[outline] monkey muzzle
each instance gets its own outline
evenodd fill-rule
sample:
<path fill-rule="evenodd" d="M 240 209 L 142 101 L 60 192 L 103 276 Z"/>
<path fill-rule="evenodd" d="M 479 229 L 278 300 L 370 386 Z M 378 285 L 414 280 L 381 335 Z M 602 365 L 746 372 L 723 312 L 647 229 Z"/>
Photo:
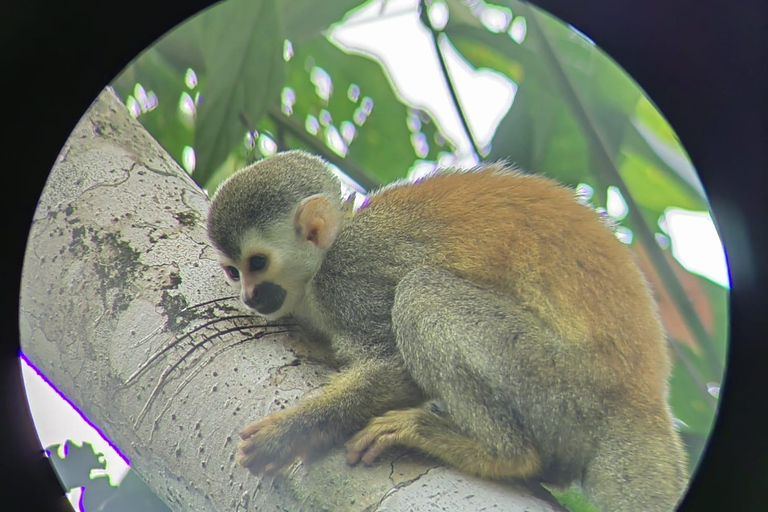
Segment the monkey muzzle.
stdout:
<path fill-rule="evenodd" d="M 269 315 L 279 310 L 282 306 L 287 294 L 286 290 L 277 284 L 269 282 L 263 282 L 253 287 L 252 293 L 244 299 L 244 303 L 252 309 L 263 315 Z"/>

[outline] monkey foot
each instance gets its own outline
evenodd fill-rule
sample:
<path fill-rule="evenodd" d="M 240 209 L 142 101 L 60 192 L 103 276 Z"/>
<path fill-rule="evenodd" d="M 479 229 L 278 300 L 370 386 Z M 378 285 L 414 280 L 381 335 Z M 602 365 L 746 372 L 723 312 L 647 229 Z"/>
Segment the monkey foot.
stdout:
<path fill-rule="evenodd" d="M 366 465 L 371 465 L 383 451 L 390 447 L 398 445 L 412 447 L 418 447 L 420 437 L 417 432 L 419 424 L 418 418 L 425 412 L 421 409 L 408 409 L 387 412 L 383 415 L 372 419 L 367 426 L 346 443 L 348 464 L 356 464 L 361 460 Z"/>

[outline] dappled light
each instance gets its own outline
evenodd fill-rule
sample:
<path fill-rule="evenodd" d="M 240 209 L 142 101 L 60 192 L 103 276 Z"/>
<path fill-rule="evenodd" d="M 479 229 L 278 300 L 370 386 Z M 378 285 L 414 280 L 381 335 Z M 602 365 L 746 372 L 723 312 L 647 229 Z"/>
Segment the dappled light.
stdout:
<path fill-rule="evenodd" d="M 154 91 L 145 91 L 141 84 L 136 83 L 134 89 L 133 94 L 126 99 L 126 105 L 131 115 L 135 118 L 144 113 L 150 112 L 158 106 L 158 99 Z"/>
<path fill-rule="evenodd" d="M 256 145 L 256 141 L 258 138 L 258 132 L 247 131 L 244 137 L 244 144 L 247 150 L 252 150 Z"/>
<path fill-rule="evenodd" d="M 426 137 L 423 133 L 420 132 L 412 134 L 411 139 L 416 155 L 420 158 L 424 158 L 428 155 L 429 147 Z"/>
<path fill-rule="evenodd" d="M 578 183 L 575 188 L 578 196 L 583 201 L 588 201 L 594 196 L 594 191 L 593 187 L 586 183 Z"/>
<path fill-rule="evenodd" d="M 194 172 L 196 165 L 196 156 L 195 152 L 193 148 L 189 146 L 185 146 L 182 153 L 182 164 L 185 170 L 190 174 Z"/>
<path fill-rule="evenodd" d="M 318 118 L 321 125 L 325 127 L 328 127 L 332 122 L 333 121 L 331 113 L 326 109 L 322 109 L 319 114 Z"/>
<path fill-rule="evenodd" d="M 267 135 L 262 133 L 258 138 L 258 146 L 260 151 L 262 155 L 267 156 L 274 155 L 277 151 L 277 145 L 273 139 Z"/>
<path fill-rule="evenodd" d="M 325 131 L 325 135 L 326 143 L 334 152 L 342 157 L 346 155 L 347 151 L 347 145 L 338 131 L 336 127 L 332 125 L 327 125 Z"/>
<path fill-rule="evenodd" d="M 661 248 L 664 249 L 668 249 L 669 247 L 669 238 L 665 235 L 661 233 L 656 233 L 655 236 L 656 241 Z"/>
<path fill-rule="evenodd" d="M 305 127 L 306 131 L 313 135 L 317 135 L 319 130 L 320 124 L 317 118 L 314 115 L 308 114 L 305 120 Z"/>
<path fill-rule="evenodd" d="M 436 0 L 431 3 L 428 8 L 428 14 L 431 24 L 438 30 L 442 30 L 448 22 L 449 16 L 449 10 L 447 4 L 441 0 Z"/>
<path fill-rule="evenodd" d="M 413 110 L 410 110 L 408 115 L 406 121 L 409 131 L 414 132 L 419 132 L 421 129 L 421 119 L 417 112 Z"/>
<path fill-rule="evenodd" d="M 353 83 L 349 85 L 348 89 L 347 94 L 348 99 L 352 102 L 355 103 L 358 101 L 360 93 L 360 89 L 358 85 Z"/>
<path fill-rule="evenodd" d="M 189 68 L 185 71 L 184 82 L 188 89 L 193 89 L 197 86 L 198 82 L 197 76 L 193 69 Z"/>
<path fill-rule="evenodd" d="M 349 121 L 344 120 L 340 125 L 340 129 L 341 136 L 345 144 L 349 145 L 355 137 L 356 131 L 355 125 Z"/>
<path fill-rule="evenodd" d="M 367 119 L 368 115 L 361 106 L 354 111 L 353 116 L 353 122 L 359 126 L 362 126 Z"/>
<path fill-rule="evenodd" d="M 617 226 L 615 234 L 618 240 L 627 245 L 629 245 L 633 242 L 634 236 L 632 230 L 624 226 Z"/>
<path fill-rule="evenodd" d="M 514 41 L 519 44 L 523 43 L 526 37 L 527 33 L 527 24 L 526 20 L 524 16 L 518 16 L 510 23 L 509 29 L 507 33 L 510 38 Z"/>
<path fill-rule="evenodd" d="M 614 219 L 620 221 L 624 219 L 627 215 L 629 210 L 626 201 L 618 188 L 614 186 L 609 186 L 607 189 L 606 209 L 608 214 Z"/>
<path fill-rule="evenodd" d="M 285 115 L 290 116 L 293 112 L 293 106 L 296 101 L 296 94 L 293 88 L 289 87 L 284 87 L 282 91 L 281 98 L 281 110 Z"/>
<path fill-rule="evenodd" d="M 726 256 L 713 221 L 709 213 L 700 211 L 690 211 L 678 208 L 667 208 L 659 225 L 670 236 L 672 254 L 679 263 L 690 272 L 703 276 L 726 288 L 730 286 Z"/>
<path fill-rule="evenodd" d="M 126 100 L 126 106 L 131 114 L 134 118 L 138 117 L 141 112 L 141 108 L 137 100 L 133 96 L 129 96 Z"/>
<path fill-rule="evenodd" d="M 194 126 L 194 121 L 197 111 L 196 105 L 189 93 L 185 91 L 180 95 L 178 107 L 179 116 L 183 123 L 189 126 Z"/>
<path fill-rule="evenodd" d="M 315 86 L 315 91 L 318 97 L 327 102 L 332 94 L 333 86 L 330 75 L 322 68 L 316 66 L 312 68 L 310 75 L 310 80 Z"/>
<path fill-rule="evenodd" d="M 508 27 L 512 20 L 513 14 L 509 8 L 489 5 L 488 3 L 483 6 L 478 8 L 480 15 L 480 20 L 485 27 L 491 32 L 496 33 L 504 32 Z"/>

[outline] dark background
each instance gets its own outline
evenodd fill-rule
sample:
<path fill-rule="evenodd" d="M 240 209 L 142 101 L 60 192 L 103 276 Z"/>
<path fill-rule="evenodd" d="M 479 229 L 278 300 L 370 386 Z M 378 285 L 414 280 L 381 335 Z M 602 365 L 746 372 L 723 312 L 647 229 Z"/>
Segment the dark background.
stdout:
<path fill-rule="evenodd" d="M 643 87 L 679 135 L 706 188 L 729 260 L 732 286 L 731 336 L 727 374 L 720 396 L 720 410 L 713 436 L 681 510 L 768 510 L 768 431 L 766 398 L 768 365 L 766 273 L 763 265 L 768 231 L 766 157 L 768 141 L 767 12 L 766 0 L 734 0 L 718 3 L 696 0 L 538 0 L 534 3 L 578 28 L 617 61 Z M 0 8 L 0 85 L 3 123 L 0 166 L 6 187 L 2 203 L 7 277 L 4 289 L 0 414 L 0 490 L 3 510 L 66 510 L 69 506 L 46 459 L 42 456 L 23 392 L 18 361 L 18 295 L 23 252 L 34 209 L 50 168 L 72 129 L 98 93 L 129 61 L 165 32 L 212 2 L 205 0 L 166 1 L 134 0 L 130 3 L 29 0 Z"/>

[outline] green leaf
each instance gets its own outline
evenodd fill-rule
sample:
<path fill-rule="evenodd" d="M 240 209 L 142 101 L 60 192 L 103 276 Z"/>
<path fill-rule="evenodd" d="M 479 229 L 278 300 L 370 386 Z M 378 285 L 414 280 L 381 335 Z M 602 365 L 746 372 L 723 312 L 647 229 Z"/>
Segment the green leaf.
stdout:
<path fill-rule="evenodd" d="M 482 27 L 457 23 L 454 18 L 450 18 L 444 32 L 464 58 L 477 68 L 489 68 L 504 74 L 513 81 L 520 84 L 529 79 L 536 81 L 538 86 L 554 92 L 556 88 L 552 82 L 541 58 L 536 52 L 531 42 L 527 40 L 522 44 L 517 43 L 504 33 L 493 33 Z"/>
<path fill-rule="evenodd" d="M 285 77 L 285 65 L 282 55 L 284 38 L 275 0 L 229 0 L 206 12 L 203 22 L 204 44 L 203 48 L 207 72 L 207 79 L 198 113 L 194 147 L 197 158 L 197 166 L 193 176 L 201 183 L 205 183 L 208 178 L 237 146 L 242 143 L 247 131 L 252 130 L 271 104 L 277 101 Z"/>
<path fill-rule="evenodd" d="M 670 178 L 670 172 L 657 166 L 658 161 L 654 162 L 649 160 L 641 153 L 630 149 L 622 150 L 622 156 L 619 170 L 622 178 L 637 203 L 653 211 L 657 219 L 667 207 L 676 207 L 693 210 L 707 210 L 707 205 L 705 200 L 692 193 L 690 188 Z"/>
<path fill-rule="evenodd" d="M 55 444 L 46 448 L 52 463 L 65 489 L 71 489 L 86 486 L 90 480 L 90 472 L 94 469 L 105 469 L 106 463 L 103 459 L 99 460 L 100 453 L 96 453 L 91 443 L 85 442 L 80 446 L 66 439 L 63 445 L 64 458 L 59 456 L 59 452 L 60 444 Z"/>
<path fill-rule="evenodd" d="M 581 489 L 576 486 L 572 486 L 564 490 L 560 490 L 553 487 L 549 487 L 545 486 L 557 500 L 571 512 L 600 512 L 597 507 L 590 503 Z"/>
<path fill-rule="evenodd" d="M 703 395 L 707 391 L 701 388 L 700 384 L 693 380 L 691 372 L 681 363 L 676 363 L 673 368 L 670 384 L 673 391 L 669 397 L 670 405 L 675 416 L 686 424 L 683 430 L 700 435 L 708 435 L 714 419 L 712 402 Z M 680 350 L 686 351 L 696 366 L 700 366 L 700 358 L 691 352 L 688 347 L 681 345 Z M 702 364 L 701 372 L 705 370 Z"/>
<path fill-rule="evenodd" d="M 138 119 L 150 133 L 178 163 L 182 164 L 182 154 L 185 147 L 192 146 L 194 139 L 194 126 L 183 122 L 179 110 L 179 104 L 182 93 L 186 92 L 194 97 L 196 89 L 192 91 L 186 87 L 184 81 L 184 71 L 173 65 L 158 51 L 152 48 L 137 58 L 112 84 L 119 97 L 125 102 L 129 96 L 134 94 L 136 83 L 141 84 L 147 93 L 152 92 L 157 96 L 157 105 L 153 110 L 139 115 Z"/>
<path fill-rule="evenodd" d="M 316 153 L 330 151 L 326 138 L 329 130 L 341 130 L 342 123 L 351 123 L 355 130 L 355 136 L 349 144 L 346 154 L 342 151 L 339 156 L 351 159 L 364 174 L 366 181 L 375 184 L 386 183 L 405 176 L 417 158 L 407 126 L 409 108 L 397 98 L 387 77 L 378 63 L 366 57 L 346 53 L 323 38 L 295 46 L 294 58 L 289 62 L 287 85 L 294 91 L 296 99 L 290 116 L 293 126 L 283 123 L 286 130 L 301 131 L 299 138 L 309 139 L 304 143 Z M 433 142 L 440 128 L 423 113 L 420 131 L 430 144 L 426 159 L 436 159 L 439 152 L 446 150 Z M 320 126 L 316 134 L 307 133 L 305 126 L 308 115 L 319 120 L 323 111 L 330 114 L 329 127 Z M 332 88 L 327 100 L 319 95 L 317 85 L 312 82 L 313 70 L 317 81 L 318 76 L 330 78 Z M 361 124 L 356 122 L 358 110 L 365 109 L 365 103 L 370 103 L 372 109 Z M 349 93 L 350 87 L 360 92 L 355 95 Z"/>
<path fill-rule="evenodd" d="M 175 27 L 160 39 L 152 48 L 163 56 L 169 64 L 178 71 L 183 73 L 189 68 L 194 69 L 196 73 L 201 74 L 206 72 L 205 61 L 200 43 L 203 36 L 203 22 L 211 9 L 207 9 Z"/>

